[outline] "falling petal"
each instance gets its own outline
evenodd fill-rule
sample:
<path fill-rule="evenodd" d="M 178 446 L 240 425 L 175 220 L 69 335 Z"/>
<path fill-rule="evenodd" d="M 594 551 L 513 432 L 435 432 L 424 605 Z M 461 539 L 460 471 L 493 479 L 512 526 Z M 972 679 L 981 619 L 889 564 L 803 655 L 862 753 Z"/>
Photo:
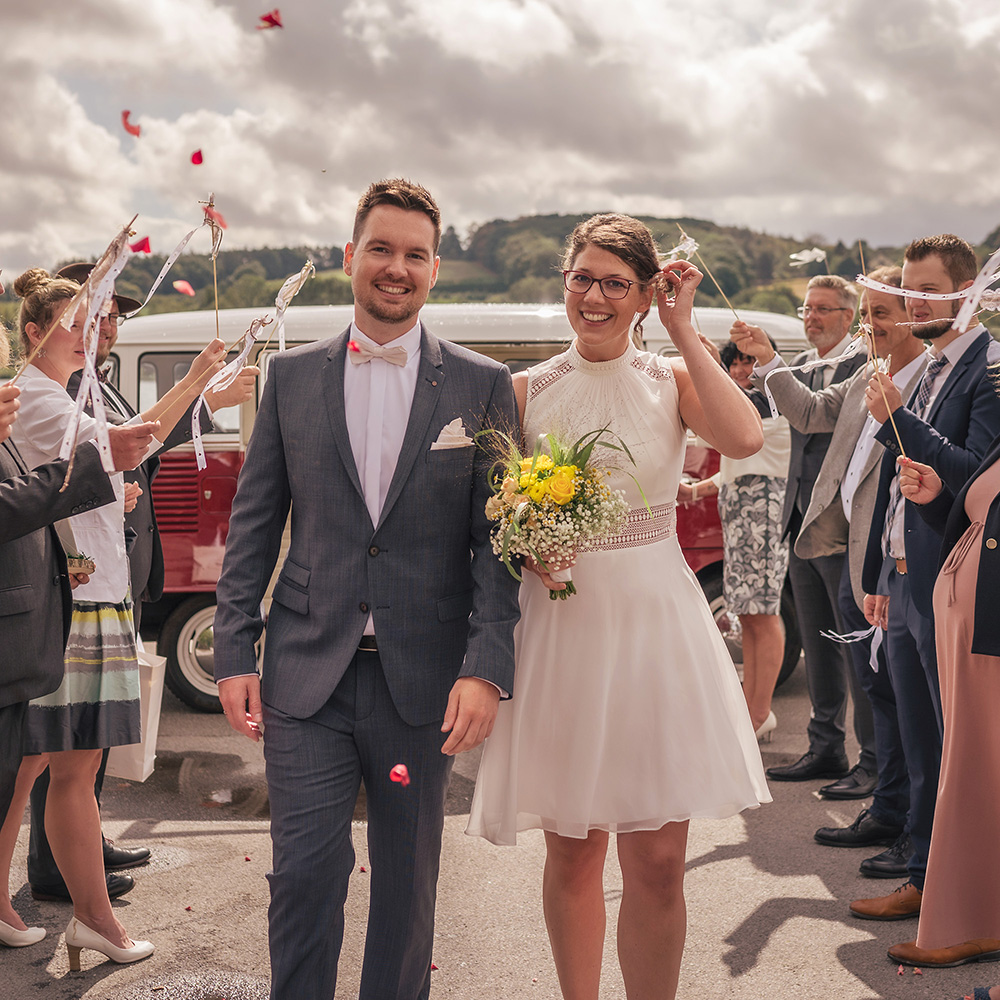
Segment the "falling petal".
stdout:
<path fill-rule="evenodd" d="M 151 251 L 150 242 L 148 237 L 145 237 L 135 243 L 129 245 L 133 253 L 150 253 Z"/>
<path fill-rule="evenodd" d="M 789 255 L 792 267 L 799 267 L 814 262 L 821 262 L 827 259 L 827 252 L 821 248 L 815 246 L 810 249 L 805 249 Z"/>
<path fill-rule="evenodd" d="M 355 352 L 360 352 L 361 349 L 357 341 L 352 339 L 348 343 L 348 350 Z"/>
<path fill-rule="evenodd" d="M 188 281 L 182 279 L 173 282 L 172 287 L 179 293 L 193 297 L 195 293 L 194 289 Z"/>
<path fill-rule="evenodd" d="M 404 788 L 410 784 L 410 776 L 406 764 L 397 764 L 390 770 L 390 779 L 394 782 L 400 783 Z"/>
<path fill-rule="evenodd" d="M 125 109 L 121 114 L 122 125 L 128 133 L 136 137 L 140 136 L 141 129 L 139 125 L 134 124 L 129 121 L 130 111 Z"/>
<path fill-rule="evenodd" d="M 262 23 L 256 26 L 258 30 L 266 30 L 276 28 L 283 28 L 283 25 L 280 14 L 279 9 L 276 8 L 271 11 L 263 15 L 259 15 L 259 19 Z"/>
<path fill-rule="evenodd" d="M 197 165 L 201 165 L 203 162 L 203 154 L 200 148 L 192 153 L 190 159 L 192 164 Z"/>

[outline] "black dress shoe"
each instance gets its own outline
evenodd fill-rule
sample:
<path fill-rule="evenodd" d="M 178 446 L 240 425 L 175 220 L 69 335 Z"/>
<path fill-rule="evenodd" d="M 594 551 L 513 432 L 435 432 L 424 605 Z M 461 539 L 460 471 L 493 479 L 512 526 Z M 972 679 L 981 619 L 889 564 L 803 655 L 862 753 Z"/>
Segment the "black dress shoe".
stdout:
<path fill-rule="evenodd" d="M 908 862 L 913 853 L 912 843 L 909 834 L 904 832 L 897 839 L 887 850 L 871 858 L 863 860 L 859 869 L 862 875 L 874 878 L 904 878 L 908 876 Z"/>
<path fill-rule="evenodd" d="M 872 794 L 877 783 L 877 774 L 871 772 L 859 763 L 846 775 L 838 781 L 820 788 L 819 795 L 825 799 L 841 800 L 866 798 Z"/>
<path fill-rule="evenodd" d="M 843 828 L 826 827 L 818 829 L 814 835 L 814 839 L 821 844 L 838 847 L 855 847 L 893 844 L 902 832 L 899 827 L 883 823 L 872 816 L 869 809 L 864 809 L 850 826 Z"/>
<path fill-rule="evenodd" d="M 144 847 L 132 848 L 125 848 L 119 847 L 111 840 L 103 837 L 103 847 L 104 867 L 106 871 L 118 871 L 136 867 L 149 863 L 151 853 L 149 849 Z"/>
<path fill-rule="evenodd" d="M 43 901 L 72 902 L 69 892 L 64 883 L 55 885 L 30 885 L 30 892 L 33 899 Z M 109 899 L 115 899 L 129 892 L 136 885 L 132 876 L 113 873 L 106 873 L 106 880 Z"/>
<path fill-rule="evenodd" d="M 797 761 L 789 765 L 767 768 L 766 775 L 769 780 L 780 781 L 798 781 L 827 778 L 842 778 L 849 772 L 849 762 L 845 754 L 821 756 L 809 750 Z"/>

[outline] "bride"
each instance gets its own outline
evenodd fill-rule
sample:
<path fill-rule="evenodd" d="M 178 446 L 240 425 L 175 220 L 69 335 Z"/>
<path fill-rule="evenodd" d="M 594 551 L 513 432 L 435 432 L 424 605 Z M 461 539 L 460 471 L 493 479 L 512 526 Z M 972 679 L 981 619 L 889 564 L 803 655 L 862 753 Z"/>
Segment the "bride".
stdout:
<path fill-rule="evenodd" d="M 704 348 L 691 321 L 694 292 L 703 275 L 688 261 L 673 261 L 662 269 L 650 230 L 629 216 L 606 214 L 581 222 L 570 236 L 564 259 L 565 308 L 575 338 L 567 351 L 514 378 L 524 437 L 530 447 L 540 434 L 552 433 L 569 443 L 588 431 L 607 427 L 627 444 L 636 463 L 630 475 L 613 467 L 615 452 L 604 451 L 611 488 L 624 490 L 631 509 L 619 534 L 577 554 L 572 576 L 578 593 L 565 601 L 550 601 L 547 592 L 566 588 L 537 566 L 521 586 L 521 620 L 515 635 L 517 668 L 513 701 L 504 702 L 484 752 L 467 832 L 500 844 L 514 844 L 519 830 L 545 830 L 544 914 L 563 995 L 568 1000 L 597 999 L 606 921 L 602 876 L 610 832 L 614 832 L 624 885 L 618 925 L 618 956 L 629 1000 L 675 997 L 686 926 L 683 880 L 688 822 L 691 817 L 725 817 L 770 800 L 750 718 L 728 653 L 697 581 L 684 560 L 676 535 L 675 501 L 689 428 L 731 458 L 750 456 L 762 445 L 761 422 L 752 404 Z M 635 348 L 655 293 L 660 316 L 681 356 L 670 360 Z"/>

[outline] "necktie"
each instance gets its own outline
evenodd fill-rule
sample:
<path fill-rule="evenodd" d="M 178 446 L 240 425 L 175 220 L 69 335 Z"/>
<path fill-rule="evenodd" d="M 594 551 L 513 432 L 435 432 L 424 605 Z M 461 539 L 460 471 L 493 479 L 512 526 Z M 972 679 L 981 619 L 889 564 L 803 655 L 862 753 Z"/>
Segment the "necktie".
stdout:
<path fill-rule="evenodd" d="M 942 354 L 929 363 L 922 376 L 918 389 L 913 411 L 915 415 L 921 418 L 925 416 L 937 376 L 942 369 L 947 363 L 947 358 Z"/>
<path fill-rule="evenodd" d="M 354 365 L 367 363 L 374 358 L 381 358 L 389 363 L 402 367 L 406 365 L 408 358 L 406 350 L 401 346 L 385 347 L 351 339 L 348 344 L 348 356 Z"/>
<path fill-rule="evenodd" d="M 923 418 L 928 408 L 937 376 L 947 363 L 947 358 L 942 354 L 930 362 L 924 372 L 919 383 L 916 398 L 913 405 L 913 413 L 918 417 Z M 890 536 L 893 523 L 902 498 L 899 488 L 899 479 L 898 474 L 893 478 L 890 488 L 889 505 L 887 511 L 882 537 L 883 555 L 889 555 Z"/>

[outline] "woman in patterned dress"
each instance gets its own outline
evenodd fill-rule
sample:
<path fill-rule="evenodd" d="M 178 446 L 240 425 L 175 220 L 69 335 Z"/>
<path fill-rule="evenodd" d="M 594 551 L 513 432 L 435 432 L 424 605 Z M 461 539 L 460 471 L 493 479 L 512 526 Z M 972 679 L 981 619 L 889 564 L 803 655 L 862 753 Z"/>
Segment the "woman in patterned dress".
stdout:
<path fill-rule="evenodd" d="M 124 511 L 138 496 L 126 490 L 122 473 L 110 475 L 119 501 L 69 518 L 68 523 L 78 551 L 93 558 L 97 567 L 87 583 L 76 588 L 64 679 L 57 691 L 29 703 L 24 729 L 24 753 L 14 797 L 0 833 L 0 884 L 6 886 L 21 818 L 34 779 L 48 766 L 51 778 L 45 815 L 47 836 L 73 902 L 74 914 L 65 933 L 71 968 L 78 968 L 81 947 L 97 950 L 119 963 L 146 958 L 154 950 L 151 942 L 131 940 L 111 909 L 105 878 L 100 818 L 93 787 L 103 748 L 140 742 L 138 669 L 128 590 L 129 572 L 124 539 Z M 56 458 L 76 404 L 65 390 L 71 374 L 84 366 L 83 312 L 62 319 L 20 376 L 21 406 L 12 438 L 30 468 Z M 27 359 L 80 285 L 33 268 L 19 277 L 13 287 L 22 300 L 19 318 L 21 352 Z M 140 417 L 144 421 L 161 420 L 151 454 L 222 362 L 226 346 L 217 339 L 196 360 L 186 377 Z M 5 891 L 0 901 L 0 920 L 19 931 L 23 926 Z M 79 442 L 94 439 L 97 421 L 85 415 L 81 419 Z"/>
<path fill-rule="evenodd" d="M 716 494 L 723 535 L 723 591 L 728 613 L 738 615 L 741 627 L 743 655 L 743 691 L 758 739 L 769 738 L 778 723 L 770 705 L 784 655 L 784 630 L 780 615 L 780 603 L 788 568 L 789 544 L 780 531 L 790 453 L 790 429 L 784 416 L 763 418 L 764 447 L 755 455 L 739 460 L 721 457 L 719 473 L 690 487 L 681 486 L 677 498 L 682 501 Z M 724 344 L 719 359 L 737 385 L 763 399 L 762 394 L 752 389 L 750 379 L 755 359 L 740 353 L 734 342 Z"/>

